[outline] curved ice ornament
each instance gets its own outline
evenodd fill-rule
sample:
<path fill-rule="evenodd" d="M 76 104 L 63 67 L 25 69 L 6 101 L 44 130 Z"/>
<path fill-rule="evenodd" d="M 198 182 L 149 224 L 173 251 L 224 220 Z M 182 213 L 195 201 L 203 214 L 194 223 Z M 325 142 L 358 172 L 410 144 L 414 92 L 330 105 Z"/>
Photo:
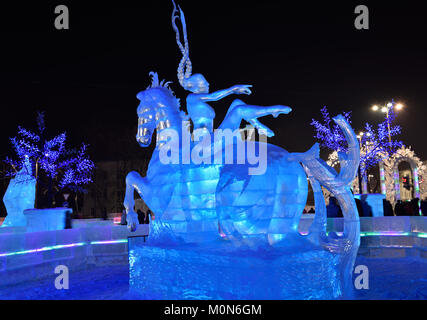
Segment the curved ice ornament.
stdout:
<path fill-rule="evenodd" d="M 360 224 L 358 212 L 350 186 L 356 175 L 360 159 L 360 151 L 358 141 L 354 132 L 351 127 L 342 115 L 339 115 L 333 119 L 341 128 L 346 138 L 348 145 L 348 149 L 347 153 L 339 153 L 340 166 L 341 168 L 339 174 L 323 160 L 319 158 L 319 145 L 315 144 L 311 150 L 304 154 L 291 154 L 289 157 L 302 163 L 306 171 L 314 192 L 316 212 L 315 218 L 310 230 L 309 239 L 315 244 L 325 248 L 332 253 L 339 255 L 340 259 L 339 268 L 340 274 L 340 278 L 343 288 L 343 294 L 347 295 L 351 293 L 353 287 L 352 280 L 352 274 L 355 260 L 360 243 Z M 333 232 L 328 235 L 326 233 L 326 208 L 324 198 L 321 189 L 321 185 L 330 191 L 337 199 L 343 213 L 344 219 L 344 231 L 341 237 Z"/>

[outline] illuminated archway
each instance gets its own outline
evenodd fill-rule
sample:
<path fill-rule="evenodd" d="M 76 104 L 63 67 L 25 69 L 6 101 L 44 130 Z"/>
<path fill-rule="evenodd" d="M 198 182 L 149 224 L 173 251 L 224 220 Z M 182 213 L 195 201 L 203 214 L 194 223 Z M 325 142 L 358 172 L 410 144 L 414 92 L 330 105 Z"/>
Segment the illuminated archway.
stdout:
<path fill-rule="evenodd" d="M 386 194 L 387 199 L 392 203 L 395 203 L 396 201 L 401 199 L 400 186 L 399 164 L 406 161 L 410 166 L 413 178 L 414 194 L 414 198 L 421 198 L 427 195 L 425 182 L 419 179 L 424 175 L 426 167 L 420 159 L 415 155 L 414 151 L 409 148 L 402 146 L 393 156 L 383 161 L 380 165 L 380 172 L 382 188 L 382 192 Z"/>

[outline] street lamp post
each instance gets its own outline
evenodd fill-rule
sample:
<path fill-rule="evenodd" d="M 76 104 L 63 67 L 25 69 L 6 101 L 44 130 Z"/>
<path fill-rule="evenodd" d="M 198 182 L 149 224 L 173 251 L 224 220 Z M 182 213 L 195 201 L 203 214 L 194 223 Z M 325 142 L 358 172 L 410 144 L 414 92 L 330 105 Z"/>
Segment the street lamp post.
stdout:
<path fill-rule="evenodd" d="M 359 194 L 362 194 L 362 189 L 361 172 L 361 167 L 359 162 L 358 173 L 358 178 L 359 190 Z M 360 150 L 362 147 L 361 136 L 360 133 L 357 137 L 359 141 L 359 146 Z"/>
<path fill-rule="evenodd" d="M 381 111 L 381 112 L 386 114 L 387 123 L 388 135 L 390 146 L 392 141 L 391 136 L 391 129 L 390 125 L 389 112 L 391 109 L 399 111 L 399 110 L 403 109 L 403 104 L 399 103 L 396 104 L 393 98 L 392 101 L 381 107 L 381 108 L 376 105 L 375 104 L 372 108 L 373 111 Z"/>

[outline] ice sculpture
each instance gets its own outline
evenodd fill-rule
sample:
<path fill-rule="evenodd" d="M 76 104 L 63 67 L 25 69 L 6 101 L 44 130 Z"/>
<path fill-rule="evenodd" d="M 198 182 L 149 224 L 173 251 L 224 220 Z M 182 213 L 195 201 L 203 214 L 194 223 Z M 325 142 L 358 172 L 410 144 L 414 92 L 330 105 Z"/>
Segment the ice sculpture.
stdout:
<path fill-rule="evenodd" d="M 176 299 L 191 298 L 268 299 L 322 299 L 343 297 L 351 292 L 351 277 L 355 258 L 359 244 L 359 221 L 356 207 L 349 185 L 356 175 L 360 154 L 356 136 L 349 125 L 341 115 L 333 119 L 343 130 L 349 146 L 347 154 L 340 154 L 341 170 L 339 174 L 318 157 L 318 144 L 306 153 L 292 153 L 263 141 L 242 141 L 238 129 L 242 120 L 249 122 L 262 133 L 271 136 L 275 133 L 259 122 L 258 118 L 269 115 L 277 116 L 292 111 L 289 107 L 280 105 L 265 107 L 248 105 L 239 100 L 233 102 L 218 129 L 214 131 L 212 125 L 215 112 L 207 103 L 233 93 L 250 94 L 249 86 L 241 85 L 210 94 L 207 81 L 201 74 L 192 75 L 184 15 L 180 8 L 180 18 L 183 26 L 185 45 L 181 45 L 175 22 L 177 18 L 174 6 L 172 22 L 183 57 L 178 68 L 178 78 L 181 85 L 192 92 L 187 98 L 188 115 L 180 109 L 179 101 L 164 81 L 159 81 L 157 73 L 150 73 L 153 84 L 139 94 L 137 142 L 143 147 L 149 146 L 156 130 L 156 145 L 145 177 L 131 171 L 126 178 L 125 205 L 129 230 L 135 230 L 138 222 L 134 209 L 134 189 L 157 216 L 150 227 L 149 243 L 141 243 L 132 238 L 129 244 L 131 287 L 140 292 L 148 290 L 155 295 L 147 298 Z M 337 197 L 345 217 L 343 236 L 334 233 L 326 234 L 326 211 L 321 186 L 326 188 Z M 308 235 L 298 234 L 298 226 L 308 193 L 308 179 L 311 183 L 315 194 L 316 217 Z M 193 132 L 190 134 L 190 118 L 193 123 Z M 265 163 L 261 164 L 261 156 L 265 155 Z"/>
<path fill-rule="evenodd" d="M 34 209 L 36 180 L 32 175 L 32 168 L 28 157 L 26 157 L 22 168 L 10 182 L 3 199 L 7 211 L 7 215 L 1 227 L 9 227 L 26 226 L 26 219 L 24 215 L 24 209 Z"/>
<path fill-rule="evenodd" d="M 218 235 L 217 200 L 215 194 L 225 192 L 230 194 L 229 188 L 236 192 L 242 192 L 239 199 L 233 203 L 223 204 L 234 210 L 249 209 L 259 203 L 264 203 L 259 214 L 267 219 L 273 217 L 283 220 L 282 225 L 291 224 L 296 231 L 299 215 L 295 212 L 301 213 L 305 204 L 307 193 L 306 177 L 303 168 L 297 163 L 288 163 L 284 157 L 287 152 L 278 147 L 261 142 L 246 141 L 246 150 L 266 149 L 266 173 L 258 176 L 248 174 L 254 166 L 255 159 L 246 158 L 244 164 L 225 164 L 226 153 L 231 152 L 238 159 L 241 154 L 238 149 L 241 141 L 239 134 L 234 136 L 233 142 L 219 148 L 221 137 L 217 134 L 208 145 L 210 158 L 210 165 L 200 165 L 185 156 L 194 153 L 194 148 L 200 148 L 200 143 L 192 141 L 186 127 L 185 116 L 179 109 L 178 101 L 168 87 L 158 80 L 157 74 L 152 73 L 153 82 L 150 88 L 137 94 L 141 102 L 138 108 L 139 123 L 137 139 L 141 146 L 148 146 L 151 141 L 151 135 L 157 129 L 157 143 L 147 171 L 147 176 L 143 178 L 136 172 L 129 173 L 126 180 L 127 188 L 124 206 L 127 210 L 128 222 L 133 230 L 137 225 L 137 216 L 134 211 L 133 189 L 136 189 L 152 211 L 156 213 L 156 223 L 160 223 L 184 238 L 207 238 L 209 233 L 214 237 Z M 220 128 L 230 130 L 233 123 L 237 129 L 242 119 L 258 121 L 258 117 L 272 114 L 276 116 L 290 112 L 290 107 L 278 106 L 264 107 L 240 104 L 232 104 Z M 174 141 L 183 148 L 175 149 L 177 163 L 164 164 L 161 158 L 169 151 L 171 132 L 175 132 Z M 285 217 L 281 217 L 279 201 L 273 198 L 281 193 L 288 199 L 281 205 L 288 205 L 290 208 Z M 284 184 L 288 184 L 288 190 L 276 191 Z M 223 164 L 216 164 L 215 159 L 220 159 Z M 228 200 L 224 198 L 219 205 L 223 202 Z"/>

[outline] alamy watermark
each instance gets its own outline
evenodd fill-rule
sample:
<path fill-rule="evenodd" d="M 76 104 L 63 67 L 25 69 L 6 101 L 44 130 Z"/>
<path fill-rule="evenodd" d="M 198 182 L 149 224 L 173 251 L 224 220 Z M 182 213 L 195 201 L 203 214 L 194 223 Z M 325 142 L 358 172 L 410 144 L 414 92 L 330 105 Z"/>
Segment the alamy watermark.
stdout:
<path fill-rule="evenodd" d="M 354 13 L 358 15 L 354 21 L 354 25 L 357 30 L 368 30 L 369 28 L 369 10 L 367 6 L 365 5 L 358 5 L 355 9 Z"/>
<path fill-rule="evenodd" d="M 354 273 L 359 275 L 354 279 L 354 285 L 357 290 L 369 290 L 369 270 L 367 266 L 363 265 L 359 265 L 355 267 L 354 272 Z"/>
<path fill-rule="evenodd" d="M 56 29 L 61 30 L 65 29 L 65 30 L 69 29 L 69 11 L 67 6 L 63 5 L 59 5 L 55 7 L 54 13 L 59 15 L 55 18 L 54 23 L 54 25 Z"/>
<path fill-rule="evenodd" d="M 59 5 L 55 7 L 54 13 L 57 15 L 54 21 L 54 25 L 57 30 L 69 30 L 69 8 L 65 5 Z M 369 30 L 369 8 L 365 5 L 359 5 L 355 7 L 354 12 L 357 15 L 354 21 L 354 25 L 357 30 Z"/>
<path fill-rule="evenodd" d="M 54 272 L 55 274 L 59 274 L 55 279 L 54 284 L 56 289 L 59 290 L 68 290 L 69 288 L 69 270 L 67 266 L 63 265 L 59 265 L 55 268 Z"/>
<path fill-rule="evenodd" d="M 242 139 L 242 132 L 239 128 L 233 131 L 230 129 L 217 129 L 213 132 L 209 132 L 205 129 L 198 129 L 194 130 L 192 136 L 185 125 L 182 126 L 181 134 L 176 129 L 170 128 L 165 129 L 158 133 L 159 159 L 162 164 L 191 164 L 200 165 L 223 164 L 248 165 L 248 175 L 261 175 L 265 173 L 267 168 L 267 132 L 264 130 L 259 130 L 259 137 L 258 141 L 247 140 Z"/>

